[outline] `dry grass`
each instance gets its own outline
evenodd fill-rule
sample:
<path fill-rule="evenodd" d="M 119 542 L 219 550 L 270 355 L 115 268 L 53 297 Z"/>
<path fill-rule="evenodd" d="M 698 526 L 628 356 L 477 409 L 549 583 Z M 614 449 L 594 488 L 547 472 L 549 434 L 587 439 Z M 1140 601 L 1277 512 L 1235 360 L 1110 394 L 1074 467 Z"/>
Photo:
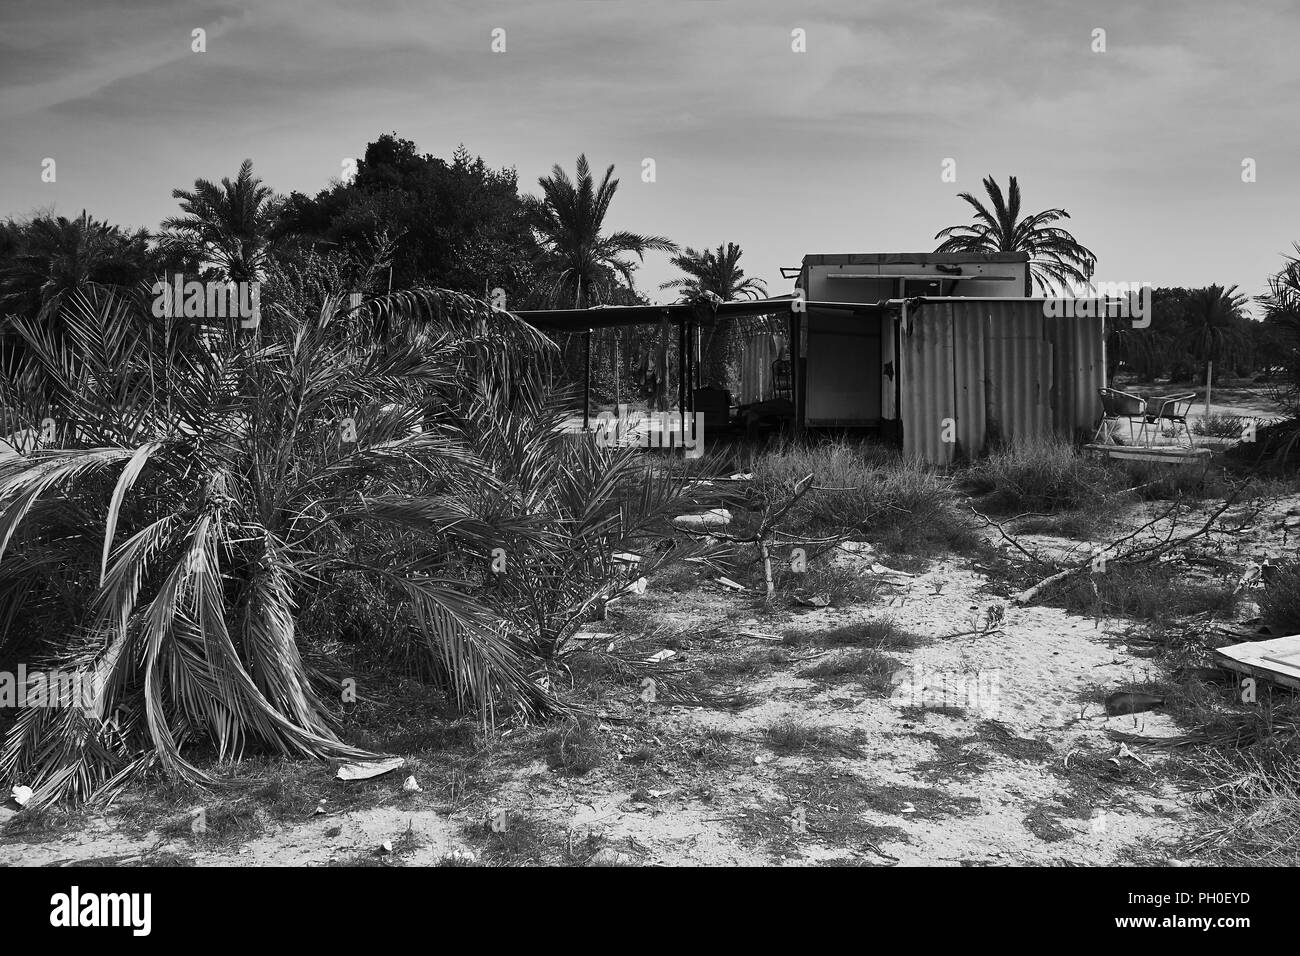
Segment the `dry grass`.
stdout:
<path fill-rule="evenodd" d="M 537 742 L 552 769 L 573 775 L 583 775 L 603 765 L 608 757 L 608 743 L 596 720 L 585 716 L 580 716 L 545 730 Z"/>
<path fill-rule="evenodd" d="M 785 717 L 766 727 L 765 737 L 769 746 L 779 754 L 810 754 L 861 757 L 865 734 L 859 730 L 848 732 L 838 728 L 814 725 L 793 717 Z"/>
<path fill-rule="evenodd" d="M 799 676 L 826 684 L 856 683 L 869 696 L 886 697 L 892 690 L 891 678 L 902 666 L 899 660 L 873 648 L 836 652 L 799 672 Z"/>
<path fill-rule="evenodd" d="M 1044 512 L 1089 511 L 1097 509 L 1107 493 L 1117 489 L 1116 476 L 1100 462 L 1083 456 L 1066 441 L 1039 440 L 1014 442 L 994 450 L 986 457 L 972 464 L 964 476 L 972 491 L 982 496 L 985 504 L 996 509 L 1020 512 Z"/>
<path fill-rule="evenodd" d="M 1046 589 L 1042 600 L 1061 605 L 1071 612 L 1096 617 L 1124 617 L 1153 622 L 1163 622 L 1200 613 L 1228 611 L 1233 603 L 1231 585 L 1225 581 L 1188 581 L 1173 566 L 1166 564 L 1110 565 L 1104 571 L 1076 575 Z"/>
<path fill-rule="evenodd" d="M 1259 601 L 1261 614 L 1274 633 L 1283 634 L 1300 633 L 1300 562 L 1292 562 L 1281 567 L 1265 581 L 1265 586 Z"/>
<path fill-rule="evenodd" d="M 1293 731 L 1289 735 L 1271 738 L 1248 748 L 1209 748 L 1196 752 L 1197 771 L 1204 781 L 1204 807 L 1211 815 L 1207 825 L 1187 843 L 1187 849 L 1216 864 L 1235 866 L 1300 866 L 1300 740 Z"/>
<path fill-rule="evenodd" d="M 789 514 L 782 525 L 792 533 L 819 536 L 843 533 L 867 536 L 882 552 L 926 555 L 975 547 L 979 540 L 959 511 L 951 484 L 933 470 L 906 460 L 893 450 L 870 444 L 829 443 L 812 446 L 784 445 L 754 460 L 754 487 L 773 500 L 781 500 L 783 491 L 808 474 L 815 474 L 814 487 Z"/>
<path fill-rule="evenodd" d="M 891 614 L 821 630 L 814 630 L 798 627 L 786 630 L 782 635 L 785 645 L 799 647 L 813 645 L 833 647 L 843 646 L 876 648 L 880 650 L 913 649 L 929 643 L 931 639 L 900 626 Z"/>

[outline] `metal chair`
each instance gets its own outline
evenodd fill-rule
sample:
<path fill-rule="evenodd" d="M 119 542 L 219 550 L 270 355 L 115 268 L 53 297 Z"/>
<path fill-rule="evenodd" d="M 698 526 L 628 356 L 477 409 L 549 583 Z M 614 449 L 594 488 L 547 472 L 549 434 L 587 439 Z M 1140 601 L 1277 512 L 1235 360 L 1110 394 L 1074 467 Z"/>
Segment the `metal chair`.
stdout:
<path fill-rule="evenodd" d="M 1158 409 L 1154 414 L 1148 413 L 1145 417 L 1145 425 L 1154 426 L 1156 434 L 1162 435 L 1166 427 L 1164 423 L 1168 422 L 1174 433 L 1172 437 L 1177 440 L 1180 425 L 1189 447 L 1195 447 L 1187 422 L 1187 418 L 1192 404 L 1197 397 L 1195 393 L 1158 398 L 1152 402 Z"/>
<path fill-rule="evenodd" d="M 791 399 L 792 383 L 792 362 L 788 359 L 778 359 L 772 362 L 772 377 L 774 398 L 782 398 Z"/>
<path fill-rule="evenodd" d="M 1145 434 L 1146 426 L 1150 417 L 1147 413 L 1147 401 L 1140 396 L 1107 387 L 1098 388 L 1103 411 L 1093 438 L 1094 444 L 1100 438 L 1104 445 L 1112 440 L 1110 425 L 1122 419 L 1128 419 L 1131 444 L 1140 443 Z M 1139 423 L 1141 427 L 1135 440 L 1134 433 L 1134 421 Z M 1114 444 L 1125 444 L 1120 439 L 1114 438 Z"/>

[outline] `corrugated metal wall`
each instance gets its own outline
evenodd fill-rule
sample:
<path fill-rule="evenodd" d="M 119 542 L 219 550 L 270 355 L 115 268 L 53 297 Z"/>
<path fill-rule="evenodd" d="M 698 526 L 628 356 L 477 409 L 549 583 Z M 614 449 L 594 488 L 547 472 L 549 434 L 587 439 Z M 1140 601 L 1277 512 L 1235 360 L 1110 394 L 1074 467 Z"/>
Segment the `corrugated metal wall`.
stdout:
<path fill-rule="evenodd" d="M 957 417 L 956 448 L 950 448 L 950 453 L 975 454 L 982 446 L 986 428 L 987 413 L 986 392 L 983 379 L 987 363 L 987 342 L 983 323 L 964 313 L 960 304 L 942 303 L 949 313 L 954 337 L 954 392 Z"/>
<path fill-rule="evenodd" d="M 900 348 L 900 414 L 903 424 L 905 454 L 929 462 L 946 465 L 953 456 L 953 444 L 943 441 L 945 420 L 956 419 L 956 403 L 954 393 L 954 345 L 951 310 L 935 308 L 908 309 L 905 305 L 901 321 Z"/>
<path fill-rule="evenodd" d="M 1045 331 L 1041 303 L 1033 310 L 1038 314 L 1028 313 L 1018 302 L 995 302 L 980 305 L 978 319 L 984 327 L 987 361 L 983 374 L 991 435 L 1009 440 L 1018 436 L 1049 434 L 1052 427 L 1051 397 L 1053 376 L 1052 347 Z M 968 314 L 967 321 L 976 322 L 977 314 Z"/>
<path fill-rule="evenodd" d="M 935 300 L 908 307 L 901 319 L 901 409 L 905 454 L 934 464 L 949 465 L 958 454 L 977 456 L 989 441 L 1045 436 L 1057 431 L 1069 438 L 1076 428 L 1090 426 L 1098 412 L 1097 389 L 1105 384 L 1104 337 L 1100 318 L 1049 318 L 1043 314 L 1042 300 Z"/>
<path fill-rule="evenodd" d="M 1104 318 L 1098 316 L 1046 320 L 1046 327 L 1053 346 L 1054 386 L 1055 393 L 1052 398 L 1054 427 L 1064 434 L 1072 434 L 1079 428 L 1087 429 L 1090 434 L 1095 427 L 1100 409 L 1097 389 L 1106 385 L 1106 368 Z"/>

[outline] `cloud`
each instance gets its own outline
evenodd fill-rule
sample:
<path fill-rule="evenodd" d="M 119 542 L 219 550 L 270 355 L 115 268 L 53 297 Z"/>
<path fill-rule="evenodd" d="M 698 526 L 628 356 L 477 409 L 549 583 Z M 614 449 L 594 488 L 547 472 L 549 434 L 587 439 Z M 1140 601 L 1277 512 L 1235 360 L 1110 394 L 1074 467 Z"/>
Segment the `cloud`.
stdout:
<path fill-rule="evenodd" d="M 1 50 L 0 214 L 52 203 L 146 224 L 172 212 L 171 187 L 231 173 L 246 155 L 276 189 L 314 192 L 381 132 L 393 130 L 442 155 L 462 141 L 494 165 L 516 165 L 525 191 L 557 160 L 568 167 L 582 150 L 599 166 L 615 161 L 625 182 L 612 212 L 614 227 L 665 233 L 696 246 L 734 240 L 745 246 L 748 267 L 783 288 L 774 270 L 808 252 L 924 248 L 937 229 L 965 215 L 954 194 L 989 173 L 1020 176 L 1029 205 L 1067 207 L 1078 236 L 1118 272 L 1182 282 L 1216 278 L 1257 285 L 1285 243 L 1281 210 L 1295 210 L 1300 189 L 1288 169 L 1300 135 L 1278 117 L 1300 88 L 1292 62 L 1300 31 L 1283 0 L 1264 0 L 1251 16 L 1206 1 L 1168 8 L 1109 1 L 1084 7 L 1063 0 L 1006 0 L 977 6 L 937 2 L 791 5 L 780 0 L 707 0 L 654 4 L 608 0 L 420 3 L 409 0 L 239 3 L 225 2 L 10 0 Z M 1249 238 L 1213 237 L 1184 248 L 1204 207 Z M 1247 195 L 1236 172 L 1245 154 L 1260 160 L 1261 179 Z M 60 182 L 45 185 L 32 173 L 42 156 L 60 157 Z M 641 184 L 636 173 L 645 155 L 659 161 L 659 183 Z M 958 159 L 958 186 L 939 181 L 939 162 Z M 208 30 L 208 53 L 190 53 L 190 29 Z M 807 31 L 807 54 L 790 51 L 790 30 Z M 669 278 L 667 264 L 652 256 L 646 278 Z M 491 52 L 491 32 L 506 29 L 507 53 Z M 1091 51 L 1093 29 L 1107 30 L 1107 53 Z"/>

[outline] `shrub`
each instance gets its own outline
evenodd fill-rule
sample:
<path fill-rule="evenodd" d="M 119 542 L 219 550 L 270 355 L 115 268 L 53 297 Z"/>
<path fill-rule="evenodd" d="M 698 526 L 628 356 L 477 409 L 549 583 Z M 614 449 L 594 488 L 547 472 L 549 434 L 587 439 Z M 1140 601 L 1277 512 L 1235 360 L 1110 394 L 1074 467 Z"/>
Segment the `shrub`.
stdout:
<path fill-rule="evenodd" d="M 1300 634 L 1300 562 L 1290 562 L 1281 566 L 1265 577 L 1263 592 L 1259 602 L 1262 617 L 1273 632 L 1281 634 Z"/>
<path fill-rule="evenodd" d="M 1218 413 L 1197 418 L 1192 425 L 1192 431 L 1195 435 L 1208 437 L 1234 439 L 1240 439 L 1248 423 L 1255 421 L 1258 425 L 1258 420 L 1240 416 Z"/>
<path fill-rule="evenodd" d="M 795 483 L 810 473 L 815 476 L 813 486 L 781 523 L 783 530 L 812 537 L 839 533 L 863 535 L 887 552 L 930 554 L 942 550 L 970 548 L 978 541 L 958 508 L 949 482 L 932 469 L 906 459 L 891 450 L 870 444 L 829 443 L 807 446 L 792 444 L 781 445 L 755 459 L 752 468 L 756 490 L 776 501 Z"/>
<path fill-rule="evenodd" d="M 1101 462 L 1082 456 L 1069 443 L 1058 440 L 1016 441 L 995 449 L 986 457 L 972 464 L 964 476 L 974 492 L 985 496 L 986 503 L 998 509 L 1019 512 L 1062 512 L 1070 510 L 1088 511 L 1100 507 L 1107 493 L 1116 489 L 1119 484 L 1113 475 Z"/>
<path fill-rule="evenodd" d="M 1124 487 L 1136 489 L 1134 497 L 1149 500 L 1172 500 L 1182 497 L 1201 499 L 1224 498 L 1232 491 L 1220 468 L 1212 468 L 1208 462 L 1204 466 L 1171 464 L 1158 462 L 1127 461 L 1109 463 L 1117 476 L 1116 480 Z"/>
<path fill-rule="evenodd" d="M 1046 592 L 1073 613 L 1095 616 L 1122 616 L 1159 623 L 1166 620 L 1208 611 L 1226 610 L 1231 604 L 1231 586 L 1221 582 L 1180 580 L 1170 567 L 1157 564 L 1111 565 L 1103 572 L 1077 574 L 1053 586 Z"/>
<path fill-rule="evenodd" d="M 173 322 L 164 328 L 152 315 L 148 295 L 93 290 L 68 297 L 61 334 L 35 321 L 12 320 L 26 350 L 20 362 L 0 362 L 4 434 L 54 420 L 57 445 L 0 461 L 0 661 L 30 652 L 34 634 L 49 665 L 83 676 L 94 688 L 93 715 L 75 707 L 21 709 L 0 747 L 0 777 L 25 779 L 36 791 L 33 804 L 112 791 L 154 763 L 186 782 L 212 780 L 181 749 L 207 745 L 219 761 L 251 749 L 321 758 L 365 758 L 337 734 L 337 710 L 302 657 L 313 624 L 321 641 L 389 641 L 392 653 L 417 659 L 451 699 L 488 722 L 500 711 L 545 714 L 554 702 L 540 677 L 558 645 L 605 594 L 622 587 L 631 572 L 612 565 L 611 554 L 657 538 L 656 523 L 683 500 L 685 481 L 648 473 L 634 450 L 604 449 L 560 432 L 544 374 L 554 347 L 535 330 L 464 295 L 432 289 L 373 299 L 364 315 L 342 311 L 336 298 L 306 317 L 279 309 L 257 333 Z M 338 599 L 351 604 L 338 628 L 322 625 Z M 496 549 L 506 552 L 506 572 L 495 579 L 490 568 Z"/>
<path fill-rule="evenodd" d="M 891 678 L 902 666 L 897 659 L 873 648 L 845 651 L 829 655 L 817 663 L 801 671 L 799 676 L 829 683 L 856 681 L 870 696 L 888 696 L 892 688 Z"/>
<path fill-rule="evenodd" d="M 575 775 L 581 775 L 599 767 L 605 762 L 608 746 L 596 719 L 580 716 L 545 731 L 541 739 L 541 745 L 551 767 Z"/>

